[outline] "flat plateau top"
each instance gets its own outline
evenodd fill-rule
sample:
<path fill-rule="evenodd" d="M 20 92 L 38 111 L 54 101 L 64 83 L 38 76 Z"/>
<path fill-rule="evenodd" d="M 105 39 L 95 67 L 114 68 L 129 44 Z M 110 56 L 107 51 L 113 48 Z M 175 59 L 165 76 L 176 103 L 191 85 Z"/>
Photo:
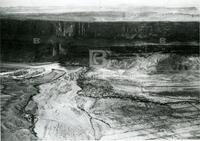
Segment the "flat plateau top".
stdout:
<path fill-rule="evenodd" d="M 108 9 L 93 9 L 89 8 L 85 10 L 75 9 L 67 7 L 42 7 L 44 8 L 38 7 L 6 7 L 8 8 L 3 7 L 5 8 L 0 8 L 0 19 L 8 19 L 6 18 L 12 19 L 28 20 L 30 19 L 35 20 L 39 20 L 62 21 L 69 21 L 96 22 L 118 22 L 123 21 L 121 22 L 142 21 L 195 21 L 199 22 L 200 20 L 200 13 L 198 8 L 194 7 L 181 7 L 177 8 L 157 7 L 128 7 L 121 9 L 112 8 Z"/>

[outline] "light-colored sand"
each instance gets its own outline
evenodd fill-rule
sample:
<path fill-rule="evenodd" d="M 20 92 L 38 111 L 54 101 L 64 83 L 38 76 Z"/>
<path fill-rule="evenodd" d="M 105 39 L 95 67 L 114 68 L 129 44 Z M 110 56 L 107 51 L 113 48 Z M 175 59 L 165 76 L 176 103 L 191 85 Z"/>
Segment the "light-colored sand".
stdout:
<path fill-rule="evenodd" d="M 200 110 L 200 104 L 195 101 L 199 99 L 193 93 L 189 97 L 182 92 L 182 87 L 191 86 L 190 91 L 195 90 L 199 90 L 195 85 L 199 78 L 196 78 L 191 75 L 191 81 L 186 82 L 182 81 L 178 83 L 180 77 L 177 73 L 173 83 L 170 77 L 165 74 L 161 75 L 150 75 L 146 73 L 139 73 L 133 77 L 128 76 L 123 69 L 97 69 L 84 73 L 87 68 L 77 67 L 73 69 L 66 69 L 58 64 L 46 64 L 48 65 L 31 66 L 24 73 L 17 75 L 14 72 L 1 74 L 1 78 L 4 78 L 1 88 L 3 95 L 1 95 L 2 130 L 3 140 L 16 140 L 25 141 L 34 139 L 55 141 L 88 139 L 92 140 L 97 139 L 103 140 L 118 139 L 124 140 L 137 139 L 178 139 L 199 138 Z M 167 90 L 171 92 L 181 90 L 182 96 L 178 96 L 178 100 L 174 100 L 165 96 L 161 97 L 159 94 L 150 96 L 148 93 L 142 93 L 145 91 L 161 92 Z M 160 85 L 162 88 L 151 90 L 144 88 L 153 85 Z M 144 97 L 147 101 L 134 100 L 132 97 Z M 110 94 L 109 89 L 104 89 L 105 84 L 107 88 L 112 87 L 115 93 Z M 181 89 L 172 89 L 176 84 L 181 85 Z M 88 84 L 83 87 L 77 81 L 82 81 Z M 87 78 L 82 80 L 77 80 L 81 76 Z M 136 85 L 144 85 L 143 90 Z M 33 127 L 33 132 L 31 132 L 30 127 Z M 30 115 L 34 115 L 34 118 L 30 118 Z M 179 99 L 185 97 L 184 101 Z M 93 74 L 97 74 L 94 79 Z M 188 89 L 183 89 L 186 93 Z M 166 88 L 167 85 L 171 85 L 170 87 Z M 30 95 L 34 98 L 29 99 Z M 92 85 L 97 87 L 88 87 Z M 172 101 L 176 103 L 171 104 Z M 191 99 L 194 98 L 195 102 Z M 180 75 L 184 78 L 185 76 Z M 24 111 L 19 110 L 24 109 Z"/>

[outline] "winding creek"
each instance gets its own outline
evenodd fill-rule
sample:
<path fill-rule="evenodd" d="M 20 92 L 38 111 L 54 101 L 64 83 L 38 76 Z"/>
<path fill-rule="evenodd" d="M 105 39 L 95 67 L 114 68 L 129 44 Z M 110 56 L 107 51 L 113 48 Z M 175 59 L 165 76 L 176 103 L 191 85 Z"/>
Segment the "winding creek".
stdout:
<path fill-rule="evenodd" d="M 180 73 L 168 74 L 159 74 L 151 75 L 144 73 L 138 73 L 132 77 L 126 75 L 131 73 L 136 74 L 136 70 L 127 69 L 126 73 L 123 69 L 91 69 L 84 67 L 63 67 L 56 63 L 48 63 L 50 64 L 30 65 L 24 66 L 16 71 L 3 72 L 0 74 L 1 80 L 1 125 L 2 141 L 54 140 L 56 141 L 71 140 L 87 140 L 134 139 L 195 139 L 200 138 L 200 114 L 199 91 L 199 71 L 184 71 L 180 77 Z M 184 80 L 186 77 L 189 79 Z"/>

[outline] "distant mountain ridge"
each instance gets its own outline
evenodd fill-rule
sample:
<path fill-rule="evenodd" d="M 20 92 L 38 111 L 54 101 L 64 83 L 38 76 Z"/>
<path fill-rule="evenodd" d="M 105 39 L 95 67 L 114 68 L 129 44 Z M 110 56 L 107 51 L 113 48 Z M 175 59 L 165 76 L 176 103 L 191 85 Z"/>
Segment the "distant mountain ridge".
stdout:
<path fill-rule="evenodd" d="M 83 21 L 87 22 L 104 21 L 109 21 L 113 22 L 122 21 L 199 21 L 200 17 L 199 9 L 195 7 L 141 7 L 121 6 L 120 8 L 114 7 L 100 7 L 102 8 L 96 7 L 85 7 L 81 8 L 73 7 L 58 7 L 54 6 L 56 7 L 1 7 L 0 10 L 0 18 L 23 19 L 30 19 L 47 20 L 51 20 L 74 21 Z"/>

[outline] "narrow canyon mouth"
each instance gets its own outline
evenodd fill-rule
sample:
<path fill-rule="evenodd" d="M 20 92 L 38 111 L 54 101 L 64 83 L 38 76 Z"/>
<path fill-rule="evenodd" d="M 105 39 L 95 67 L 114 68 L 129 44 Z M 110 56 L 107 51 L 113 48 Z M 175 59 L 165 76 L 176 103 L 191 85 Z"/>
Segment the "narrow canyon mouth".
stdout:
<path fill-rule="evenodd" d="M 43 140 L 78 140 L 82 139 L 99 140 L 124 139 L 199 139 L 200 109 L 200 104 L 199 83 L 200 79 L 199 74 L 200 59 L 199 56 L 184 56 L 173 54 L 160 54 L 158 53 L 145 56 L 137 56 L 127 59 L 118 60 L 116 59 L 110 59 L 107 66 L 100 68 L 93 68 L 73 66 L 71 68 L 55 63 L 28 65 L 19 69 L 15 70 L 16 64 L 3 69 L 6 71 L 0 73 L 1 81 L 1 126 L 2 140 L 12 141 Z"/>

